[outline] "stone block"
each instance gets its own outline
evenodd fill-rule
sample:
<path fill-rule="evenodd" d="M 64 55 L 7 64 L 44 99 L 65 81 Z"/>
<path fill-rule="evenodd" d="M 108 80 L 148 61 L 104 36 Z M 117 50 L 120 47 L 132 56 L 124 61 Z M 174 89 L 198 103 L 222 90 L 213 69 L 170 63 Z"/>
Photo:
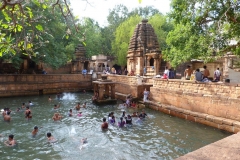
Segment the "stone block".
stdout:
<path fill-rule="evenodd" d="M 218 124 L 215 123 L 210 121 L 206 120 L 205 119 L 196 117 L 196 122 L 206 125 L 211 126 L 217 128 L 218 128 Z"/>
<path fill-rule="evenodd" d="M 214 117 L 213 120 L 213 122 L 218 124 L 222 124 L 222 122 L 224 118 L 216 117 Z"/>
<path fill-rule="evenodd" d="M 170 114 L 170 110 L 163 108 L 158 108 L 158 111 L 162 112 L 166 114 Z"/>
<path fill-rule="evenodd" d="M 186 119 L 186 115 L 183 113 L 178 112 L 176 111 L 170 110 L 170 115 L 181 118 Z"/>
<path fill-rule="evenodd" d="M 214 117 L 215 116 L 209 115 L 207 115 L 206 118 L 207 121 L 213 121 Z"/>
<path fill-rule="evenodd" d="M 196 121 L 196 117 L 195 117 L 191 115 L 186 115 L 186 118 L 187 120 L 195 122 Z"/>
<path fill-rule="evenodd" d="M 232 126 L 235 121 L 234 120 L 226 119 L 222 119 L 222 123 L 225 124 Z"/>
<path fill-rule="evenodd" d="M 240 122 L 236 121 L 234 123 L 233 121 L 233 126 L 239 128 L 240 128 Z"/>
<path fill-rule="evenodd" d="M 233 133 L 237 133 L 240 132 L 240 128 L 238 127 L 234 127 L 233 125 Z"/>
<path fill-rule="evenodd" d="M 234 132 L 234 128 L 235 127 L 224 124 L 220 125 L 219 123 L 218 128 L 219 129 L 223 130 L 233 133 Z"/>

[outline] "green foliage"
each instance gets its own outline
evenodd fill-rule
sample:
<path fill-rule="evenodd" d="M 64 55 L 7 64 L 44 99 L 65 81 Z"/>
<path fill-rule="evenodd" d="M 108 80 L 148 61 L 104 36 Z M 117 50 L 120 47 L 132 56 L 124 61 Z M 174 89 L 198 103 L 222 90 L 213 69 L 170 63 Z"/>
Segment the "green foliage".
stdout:
<path fill-rule="evenodd" d="M 115 39 L 112 44 L 112 47 L 113 51 L 117 56 L 117 60 L 119 65 L 126 65 L 126 59 L 128 48 L 129 43 L 130 39 L 133 34 L 134 30 L 136 26 L 141 20 L 142 19 L 140 16 L 136 15 L 129 18 L 125 21 L 119 25 L 119 26 L 116 30 L 115 35 Z"/>
<path fill-rule="evenodd" d="M 103 53 L 102 44 L 102 40 L 103 38 L 101 34 L 101 29 L 98 24 L 98 23 L 93 20 L 94 19 L 88 18 L 84 18 L 83 21 L 80 26 L 81 30 L 84 31 L 85 36 L 86 40 L 84 41 L 83 45 L 85 45 L 86 52 L 86 56 L 89 57 L 93 56 L 94 55 L 101 54 Z"/>
<path fill-rule="evenodd" d="M 160 47 L 161 50 L 166 50 L 164 49 L 168 48 L 166 42 L 166 38 L 170 30 L 171 31 L 173 29 L 173 25 L 172 23 L 168 21 L 167 16 L 165 16 L 161 14 L 156 14 L 151 17 L 150 18 L 148 23 L 151 24 L 158 38 L 158 40 Z"/>
<path fill-rule="evenodd" d="M 187 61 L 194 59 L 201 58 L 206 62 L 211 60 L 213 52 L 217 53 L 218 56 L 221 56 L 227 52 L 230 51 L 238 55 L 240 55 L 239 49 L 240 45 L 239 38 L 240 40 L 240 30 L 239 26 L 240 22 L 240 6 L 238 1 L 210 0 L 196 0 L 192 1 L 184 0 L 173 0 L 171 5 L 172 9 L 170 16 L 174 22 L 174 31 L 170 32 L 167 38 L 167 43 L 169 47 L 164 53 L 164 57 L 174 66 Z M 233 45 L 228 44 L 230 40 L 236 40 L 237 43 Z"/>

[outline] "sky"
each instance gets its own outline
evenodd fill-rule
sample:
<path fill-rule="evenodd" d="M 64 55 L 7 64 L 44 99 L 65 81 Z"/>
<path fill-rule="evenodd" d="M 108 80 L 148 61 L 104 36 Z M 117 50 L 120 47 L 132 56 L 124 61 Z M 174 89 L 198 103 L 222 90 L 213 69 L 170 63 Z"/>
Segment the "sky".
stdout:
<path fill-rule="evenodd" d="M 128 7 L 129 10 L 132 10 L 133 8 L 149 6 L 153 6 L 159 10 L 160 12 L 164 14 L 170 11 L 170 0 L 142 0 L 142 4 L 141 2 L 140 4 L 138 0 L 88 0 L 89 3 L 86 2 L 86 0 L 70 0 L 71 4 L 71 8 L 73 9 L 74 15 L 80 17 L 78 18 L 85 17 L 89 17 L 97 21 L 100 25 L 101 26 L 105 26 L 108 24 L 107 21 L 107 17 L 109 13 L 109 10 L 114 8 L 117 4 L 122 4 Z"/>

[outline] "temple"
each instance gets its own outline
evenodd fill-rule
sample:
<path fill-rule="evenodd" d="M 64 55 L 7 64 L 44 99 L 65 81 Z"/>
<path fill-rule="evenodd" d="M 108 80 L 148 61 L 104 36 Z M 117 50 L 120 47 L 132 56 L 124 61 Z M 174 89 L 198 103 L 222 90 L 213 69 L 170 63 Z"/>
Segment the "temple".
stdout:
<path fill-rule="evenodd" d="M 90 65 L 89 61 L 90 61 L 86 56 L 86 52 L 85 47 L 81 44 L 79 44 L 75 49 L 75 58 L 76 59 L 72 60 L 71 73 L 81 73 L 83 69 L 89 70 L 89 65 Z"/>
<path fill-rule="evenodd" d="M 157 37 L 152 26 L 146 22 L 148 22 L 149 21 L 144 19 L 141 23 L 137 25 L 134 31 L 134 33 L 130 40 L 127 57 L 127 68 L 129 72 L 130 72 L 134 71 L 135 75 L 154 76 L 158 74 L 159 74 L 159 70 L 161 65 L 161 54 L 160 48 Z"/>

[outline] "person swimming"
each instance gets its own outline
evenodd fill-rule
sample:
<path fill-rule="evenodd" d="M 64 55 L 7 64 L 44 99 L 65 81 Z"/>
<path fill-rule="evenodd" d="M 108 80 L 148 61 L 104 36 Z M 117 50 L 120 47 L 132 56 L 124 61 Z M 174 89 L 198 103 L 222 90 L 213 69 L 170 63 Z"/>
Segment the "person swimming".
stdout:
<path fill-rule="evenodd" d="M 77 116 L 80 117 L 82 116 L 82 112 L 78 112 Z"/>
<path fill-rule="evenodd" d="M 81 144 L 86 144 L 87 142 L 87 138 L 82 138 L 81 140 Z"/>
<path fill-rule="evenodd" d="M 25 108 L 25 103 L 22 103 L 22 107 L 21 105 L 22 109 Z"/>
<path fill-rule="evenodd" d="M 14 139 L 14 135 L 11 134 L 11 136 L 10 134 L 8 140 L 4 142 L 5 145 L 11 147 L 15 146 L 17 144 L 15 140 Z"/>
<path fill-rule="evenodd" d="M 120 120 L 120 122 L 118 122 L 118 126 L 120 127 L 124 127 L 125 123 L 125 120 L 124 122 L 123 117 L 121 117 Z"/>
<path fill-rule="evenodd" d="M 108 129 L 108 123 L 106 122 L 106 118 L 104 116 L 103 121 L 103 122 L 101 126 L 102 129 Z"/>
<path fill-rule="evenodd" d="M 79 102 L 75 107 L 76 110 L 79 111 L 81 107 Z"/>
<path fill-rule="evenodd" d="M 60 108 L 60 102 L 57 106 L 57 104 L 54 105 L 54 109 L 56 109 Z"/>
<path fill-rule="evenodd" d="M 8 110 L 6 114 L 4 117 L 4 121 L 6 122 L 10 122 L 11 120 L 10 112 Z"/>
<path fill-rule="evenodd" d="M 86 101 L 83 105 L 83 108 L 86 108 Z"/>
<path fill-rule="evenodd" d="M 110 121 L 110 123 L 114 125 L 116 121 L 115 120 L 115 116 L 113 114 Z"/>
<path fill-rule="evenodd" d="M 138 112 L 133 112 L 132 116 L 130 117 L 138 117 Z"/>
<path fill-rule="evenodd" d="M 48 142 L 49 142 L 53 143 L 57 141 L 52 135 L 49 131 L 47 134 L 47 138 Z"/>
<path fill-rule="evenodd" d="M 28 104 L 28 106 L 33 106 L 33 105 L 32 101 L 29 101 Z"/>
<path fill-rule="evenodd" d="M 21 110 L 21 108 L 19 106 L 16 111 L 16 112 L 20 112 Z"/>
<path fill-rule="evenodd" d="M 70 109 L 68 114 L 69 116 L 73 116 L 72 109 Z"/>
<path fill-rule="evenodd" d="M 38 132 L 38 128 L 39 127 L 35 126 L 32 132 L 32 136 L 36 136 Z"/>
<path fill-rule="evenodd" d="M 48 98 L 48 101 L 52 101 L 52 99 L 50 95 Z"/>
<path fill-rule="evenodd" d="M 31 109 L 30 111 L 29 106 L 27 106 L 25 112 L 25 118 L 30 119 L 32 118 Z"/>
<path fill-rule="evenodd" d="M 62 116 L 58 113 L 54 113 L 54 116 L 52 118 L 54 121 L 58 121 L 62 119 Z"/>
<path fill-rule="evenodd" d="M 132 119 L 130 115 L 128 115 L 126 119 L 126 124 L 131 125 L 132 125 Z"/>

